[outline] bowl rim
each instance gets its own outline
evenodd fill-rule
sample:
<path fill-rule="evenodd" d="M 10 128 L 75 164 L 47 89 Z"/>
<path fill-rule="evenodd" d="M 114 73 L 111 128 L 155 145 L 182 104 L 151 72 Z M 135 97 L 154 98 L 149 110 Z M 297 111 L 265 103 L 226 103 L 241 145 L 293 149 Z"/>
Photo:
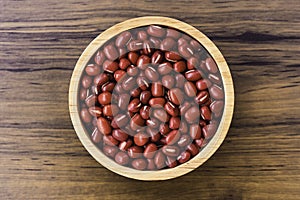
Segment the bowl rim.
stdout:
<path fill-rule="evenodd" d="M 173 18 L 158 16 L 146 16 L 144 17 L 132 18 L 112 26 L 97 36 L 85 49 L 78 60 L 73 71 L 70 83 L 69 92 L 69 110 L 72 123 L 76 133 L 84 147 L 92 156 L 96 160 L 102 165 L 108 169 L 118 174 L 132 179 L 153 181 L 156 180 L 165 180 L 179 177 L 192 171 L 201 165 L 213 155 L 223 142 L 229 129 L 233 114 L 234 104 L 234 89 L 231 74 L 228 66 L 222 54 L 212 41 L 200 31 L 194 27 L 186 23 Z M 225 97 L 223 114 L 216 133 L 215 134 L 204 148 L 193 158 L 187 162 L 179 165 L 174 168 L 152 171 L 143 171 L 119 165 L 101 152 L 91 140 L 82 123 L 79 115 L 78 96 L 80 79 L 85 67 L 90 59 L 94 54 L 106 41 L 122 32 L 126 30 L 143 26 L 152 25 L 152 24 L 166 26 L 180 30 L 184 32 L 192 37 L 205 47 L 208 52 L 215 61 L 217 65 L 221 75 L 224 88 L 224 93 Z"/>

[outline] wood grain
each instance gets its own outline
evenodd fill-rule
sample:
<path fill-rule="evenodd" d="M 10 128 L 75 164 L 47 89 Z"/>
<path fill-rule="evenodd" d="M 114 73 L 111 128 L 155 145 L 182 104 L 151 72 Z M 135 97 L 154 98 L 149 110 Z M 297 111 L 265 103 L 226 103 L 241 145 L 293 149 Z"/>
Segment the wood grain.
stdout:
<path fill-rule="evenodd" d="M 300 5 L 297 0 L 233 1 L 197 1 L 193 0 L 175 1 L 113 1 L 71 0 L 62 1 L 30 0 L 1 0 L 0 5 L 0 127 L 0 199 L 164 199 L 168 198 L 189 199 L 299 199 L 300 193 L 300 68 L 299 64 L 300 44 Z M 168 181 L 156 182 L 143 182 L 131 180 L 114 174 L 102 167 L 88 154 L 79 141 L 72 127 L 68 112 L 68 88 L 72 71 L 78 58 L 87 45 L 100 33 L 114 24 L 130 18 L 146 15 L 162 15 L 176 18 L 191 24 L 206 34 L 219 48 L 228 62 L 233 76 L 236 97 L 234 118 L 229 132 L 221 148 L 206 163 L 196 170 L 180 178 Z"/>

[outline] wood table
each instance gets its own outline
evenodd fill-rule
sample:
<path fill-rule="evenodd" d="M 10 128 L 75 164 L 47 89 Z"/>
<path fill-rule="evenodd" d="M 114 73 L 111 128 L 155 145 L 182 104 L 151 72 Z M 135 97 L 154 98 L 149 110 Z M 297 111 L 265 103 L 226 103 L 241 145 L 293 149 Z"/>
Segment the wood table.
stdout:
<path fill-rule="evenodd" d="M 298 0 L 232 1 L 201 1 L 189 0 L 177 1 L 163 0 L 159 1 L 137 0 L 126 1 L 108 0 L 97 1 L 93 0 L 1 0 L 0 5 L 0 186 L 0 199 L 158 199 L 300 199 L 300 67 L 299 63 L 300 47 L 300 4 Z M 231 70 L 235 87 L 236 103 L 232 125 L 222 146 L 207 162 L 196 170 L 182 177 L 166 181 L 152 182 L 145 182 L 128 179 L 112 173 L 97 163 L 82 146 L 72 126 L 68 111 L 68 87 L 74 65 L 85 47 L 100 33 L 112 25 L 130 18 L 147 15 L 162 15 L 176 18 L 191 24 L 206 34 L 219 48 L 227 60 Z"/>

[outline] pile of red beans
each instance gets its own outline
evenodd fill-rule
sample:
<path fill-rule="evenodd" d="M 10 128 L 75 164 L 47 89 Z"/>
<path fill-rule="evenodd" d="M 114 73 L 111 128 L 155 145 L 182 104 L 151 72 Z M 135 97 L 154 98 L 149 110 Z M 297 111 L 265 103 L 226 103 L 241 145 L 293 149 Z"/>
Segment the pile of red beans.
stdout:
<path fill-rule="evenodd" d="M 186 162 L 199 153 L 200 149 L 206 145 L 216 132 L 223 112 L 224 102 L 224 95 L 221 76 L 215 62 L 201 44 L 189 36 L 175 29 L 154 25 L 150 25 L 123 32 L 106 42 L 94 55 L 85 68 L 81 79 L 79 99 L 80 103 L 80 114 L 82 121 L 92 140 L 103 153 L 121 165 L 131 167 L 138 170 L 155 170 L 175 167 Z"/>

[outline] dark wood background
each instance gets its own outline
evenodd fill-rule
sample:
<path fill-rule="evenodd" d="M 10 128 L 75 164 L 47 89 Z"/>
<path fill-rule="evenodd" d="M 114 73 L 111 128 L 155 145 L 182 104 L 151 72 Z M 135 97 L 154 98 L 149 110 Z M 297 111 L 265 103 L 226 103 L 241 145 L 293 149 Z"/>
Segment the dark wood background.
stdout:
<path fill-rule="evenodd" d="M 176 1 L 164 0 L 160 1 L 140 0 L 122 1 L 110 0 L 0 0 L 0 190 L 0 199 L 148 199 L 300 199 L 300 45 L 300 4 L 298 0 L 232 1 L 202 1 L 190 0 Z M 68 87 L 74 65 L 85 47 L 100 33 L 109 27 L 126 19 L 148 15 L 160 15 L 174 17 L 191 24 L 206 34 L 219 47 L 229 64 L 235 85 L 236 103 L 233 121 L 227 137 L 220 149 L 203 165 L 188 175 L 168 181 L 152 182 L 145 182 L 128 179 L 112 173 L 97 163 L 82 146 L 72 127 L 68 111 Z"/>

